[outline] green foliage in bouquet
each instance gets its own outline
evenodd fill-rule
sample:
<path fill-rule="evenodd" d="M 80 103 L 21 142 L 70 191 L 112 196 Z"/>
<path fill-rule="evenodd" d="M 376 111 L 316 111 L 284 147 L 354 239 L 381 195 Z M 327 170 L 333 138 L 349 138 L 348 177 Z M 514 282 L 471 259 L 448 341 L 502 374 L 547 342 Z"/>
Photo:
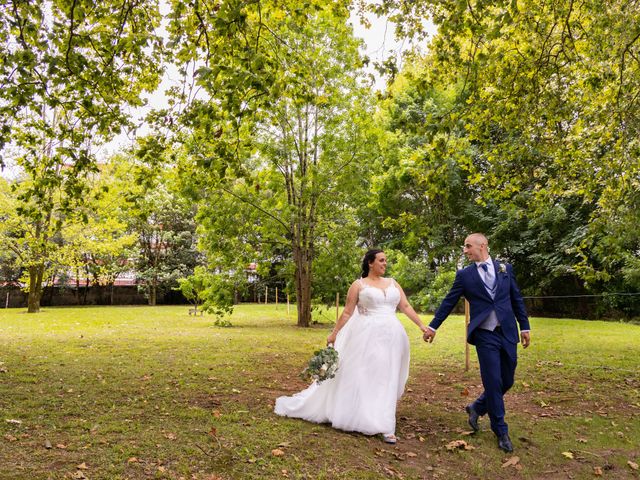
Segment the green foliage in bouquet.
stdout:
<path fill-rule="evenodd" d="M 323 381 L 334 377 L 338 369 L 338 353 L 331 345 L 325 348 L 314 352 L 314 356 L 310 359 L 308 365 L 300 375 L 303 379 L 311 379 L 319 383 Z"/>

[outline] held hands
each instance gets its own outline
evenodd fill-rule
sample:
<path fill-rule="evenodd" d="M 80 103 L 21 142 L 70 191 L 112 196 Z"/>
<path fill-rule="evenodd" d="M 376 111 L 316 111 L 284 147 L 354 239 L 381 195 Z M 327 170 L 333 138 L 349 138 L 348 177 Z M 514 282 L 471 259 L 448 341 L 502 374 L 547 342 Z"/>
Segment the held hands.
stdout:
<path fill-rule="evenodd" d="M 426 328 L 423 332 L 423 339 L 425 342 L 432 343 L 435 337 L 436 333 L 435 331 L 429 328 Z"/>
<path fill-rule="evenodd" d="M 530 344 L 530 332 L 521 332 L 521 341 L 523 348 L 527 348 Z"/>
<path fill-rule="evenodd" d="M 327 345 L 334 344 L 336 340 L 337 334 L 333 332 L 331 332 L 331 333 L 327 338 Z"/>

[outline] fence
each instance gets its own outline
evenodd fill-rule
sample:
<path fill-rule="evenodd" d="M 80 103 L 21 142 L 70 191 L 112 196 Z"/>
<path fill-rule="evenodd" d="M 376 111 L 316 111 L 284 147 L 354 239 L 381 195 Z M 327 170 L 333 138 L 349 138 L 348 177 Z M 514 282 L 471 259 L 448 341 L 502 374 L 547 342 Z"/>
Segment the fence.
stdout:
<path fill-rule="evenodd" d="M 143 305 L 148 304 L 148 300 L 136 286 L 116 286 L 112 287 L 92 286 L 88 287 L 72 288 L 44 287 L 41 303 L 42 306 L 64 306 L 87 305 Z M 28 294 L 16 286 L 15 288 L 0 288 L 0 301 L 3 308 L 23 308 L 27 306 Z M 188 303 L 181 293 L 176 291 L 167 291 L 157 299 L 157 304 L 184 304 Z"/>

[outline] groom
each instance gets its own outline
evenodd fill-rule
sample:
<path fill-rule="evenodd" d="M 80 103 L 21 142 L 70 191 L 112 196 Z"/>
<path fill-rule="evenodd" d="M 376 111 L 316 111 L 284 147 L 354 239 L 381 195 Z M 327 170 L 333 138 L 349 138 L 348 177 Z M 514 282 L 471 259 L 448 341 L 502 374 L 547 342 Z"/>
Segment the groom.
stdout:
<path fill-rule="evenodd" d="M 497 435 L 499 448 L 507 452 L 513 452 L 513 446 L 508 434 L 503 396 L 513 384 L 517 360 L 518 329 L 516 319 L 520 328 L 520 337 L 523 347 L 527 348 L 530 343 L 529 323 L 523 300 L 515 279 L 511 265 L 492 260 L 489 254 L 487 237 L 480 233 L 474 233 L 465 238 L 464 253 L 473 264 L 457 272 L 453 285 L 438 309 L 424 336 L 425 341 L 432 342 L 436 334 L 436 330 L 448 316 L 457 303 L 460 297 L 464 296 L 470 302 L 470 320 L 467 339 L 468 343 L 475 345 L 480 365 L 480 370 L 484 391 L 475 401 L 466 407 L 469 424 L 474 431 L 479 431 L 478 418 L 488 413 L 493 431 Z"/>

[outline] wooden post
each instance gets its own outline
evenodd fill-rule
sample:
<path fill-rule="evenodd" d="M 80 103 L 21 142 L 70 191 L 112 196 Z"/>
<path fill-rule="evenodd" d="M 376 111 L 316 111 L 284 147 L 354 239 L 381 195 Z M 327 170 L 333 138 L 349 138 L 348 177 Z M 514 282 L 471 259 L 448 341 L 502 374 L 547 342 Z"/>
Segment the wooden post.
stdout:
<path fill-rule="evenodd" d="M 338 291 L 336 294 L 336 323 L 338 322 L 339 316 L 339 301 L 340 295 Z"/>
<path fill-rule="evenodd" d="M 10 293 L 8 292 L 7 291 L 6 297 L 5 308 L 8 308 L 9 304 Z"/>
<path fill-rule="evenodd" d="M 278 287 L 276 287 L 275 294 L 275 299 L 276 311 L 278 308 Z"/>
<path fill-rule="evenodd" d="M 290 313 L 290 297 L 288 293 L 287 296 L 287 317 Z"/>
<path fill-rule="evenodd" d="M 470 362 L 469 345 L 467 341 L 468 331 L 470 320 L 470 308 L 469 303 L 467 299 L 464 300 L 465 310 L 465 334 L 464 338 L 465 346 L 465 371 L 469 371 L 470 366 Z"/>
<path fill-rule="evenodd" d="M 268 301 L 268 286 L 266 286 L 265 289 L 265 305 L 267 305 Z"/>

